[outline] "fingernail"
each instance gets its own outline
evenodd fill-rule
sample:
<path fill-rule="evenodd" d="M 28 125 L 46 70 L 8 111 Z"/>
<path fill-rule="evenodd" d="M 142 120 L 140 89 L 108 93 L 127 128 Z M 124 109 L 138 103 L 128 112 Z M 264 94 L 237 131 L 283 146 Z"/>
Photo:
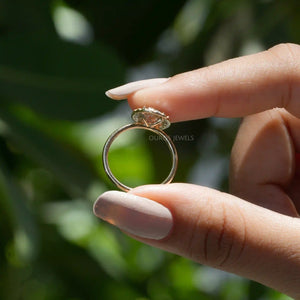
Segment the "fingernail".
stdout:
<path fill-rule="evenodd" d="M 96 201 L 94 205 L 94 214 L 98 217 L 108 222 L 129 233 L 139 237 L 158 240 L 162 239 L 168 235 L 173 225 L 173 220 L 171 212 L 164 206 L 156 202 L 146 198 L 127 193 L 116 191 L 109 191 L 101 195 Z"/>
<path fill-rule="evenodd" d="M 104 93 L 109 97 L 116 100 L 126 99 L 128 95 L 141 89 L 155 86 L 163 83 L 167 81 L 169 78 L 153 78 L 155 79 L 150 79 L 137 81 L 126 84 L 109 90 Z"/>

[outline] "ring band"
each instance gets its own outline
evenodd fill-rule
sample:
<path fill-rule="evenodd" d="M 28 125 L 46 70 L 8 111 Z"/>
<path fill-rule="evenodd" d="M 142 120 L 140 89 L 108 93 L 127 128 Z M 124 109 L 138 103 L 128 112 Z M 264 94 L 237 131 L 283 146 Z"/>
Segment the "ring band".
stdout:
<path fill-rule="evenodd" d="M 111 134 L 107 140 L 105 144 L 103 149 L 102 158 L 104 169 L 106 173 L 113 183 L 119 188 L 124 191 L 129 191 L 131 188 L 120 182 L 113 174 L 109 166 L 108 160 L 108 156 L 109 150 L 114 140 L 122 133 L 128 130 L 135 129 L 142 129 L 150 131 L 160 136 L 164 141 L 167 145 L 171 153 L 172 159 L 172 165 L 171 170 L 167 177 L 161 184 L 165 184 L 170 183 L 173 179 L 175 175 L 177 168 L 178 162 L 178 158 L 177 151 L 174 144 L 171 139 L 164 131 L 158 128 L 164 128 L 170 124 L 168 120 L 168 124 L 160 122 L 155 121 L 155 127 L 151 127 L 152 124 L 147 123 L 143 118 L 144 124 L 137 123 L 136 119 L 134 119 L 134 113 L 138 110 L 135 110 L 133 114 L 133 118 L 136 123 L 126 125 L 120 128 Z M 144 112 L 146 110 L 150 108 L 137 109 Z M 158 123 L 161 126 L 157 126 Z M 156 112 L 158 111 L 151 109 Z M 165 118 L 163 121 L 166 122 Z"/>

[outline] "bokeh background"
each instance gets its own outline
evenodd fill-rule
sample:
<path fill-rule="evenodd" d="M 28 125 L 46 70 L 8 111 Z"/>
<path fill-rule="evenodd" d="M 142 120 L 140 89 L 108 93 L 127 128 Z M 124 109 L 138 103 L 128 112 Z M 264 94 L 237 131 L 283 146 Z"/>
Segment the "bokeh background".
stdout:
<path fill-rule="evenodd" d="M 200 265 L 142 244 L 125 236 L 118 230 L 94 217 L 92 213 L 93 203 L 99 194 L 109 189 L 115 189 L 104 173 L 101 162 L 101 150 L 106 139 L 113 130 L 130 122 L 130 109 L 126 103 L 109 100 L 104 94 L 106 90 L 129 81 L 155 77 L 168 77 L 181 72 L 216 63 L 222 60 L 263 50 L 281 42 L 300 42 L 300 13 L 299 0 L 132 0 L 128 1 L 120 0 L 0 0 L 0 299 L 9 300 L 95 299 L 154 300 L 189 299 L 288 299 L 288 297 L 251 281 Z M 175 180 L 205 185 L 226 191 L 230 151 L 240 120 L 211 118 L 202 120 L 173 124 L 168 132 L 176 144 L 179 154 L 179 167 Z M 120 180 L 131 185 L 159 182 L 167 174 L 169 166 L 168 153 L 161 142 L 136 130 L 117 139 L 109 156 L 112 168 Z"/>

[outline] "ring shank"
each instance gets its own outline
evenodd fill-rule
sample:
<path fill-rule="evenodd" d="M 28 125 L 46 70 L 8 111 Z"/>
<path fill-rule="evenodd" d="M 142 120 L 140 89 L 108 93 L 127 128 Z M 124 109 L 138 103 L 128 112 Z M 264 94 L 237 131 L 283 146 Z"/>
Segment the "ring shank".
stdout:
<path fill-rule="evenodd" d="M 111 134 L 107 140 L 104 146 L 102 156 L 103 165 L 106 173 L 111 180 L 117 187 L 126 192 L 130 190 L 131 188 L 120 182 L 113 174 L 109 166 L 108 159 L 108 153 L 111 146 L 114 140 L 123 132 L 133 129 L 142 129 L 150 131 L 158 135 L 163 138 L 169 149 L 171 153 L 172 157 L 172 165 L 170 173 L 162 183 L 165 184 L 170 183 L 173 179 L 175 175 L 177 169 L 178 161 L 178 157 L 176 149 L 174 144 L 169 136 L 163 131 L 159 129 L 149 127 L 139 124 L 129 124 L 120 128 Z"/>

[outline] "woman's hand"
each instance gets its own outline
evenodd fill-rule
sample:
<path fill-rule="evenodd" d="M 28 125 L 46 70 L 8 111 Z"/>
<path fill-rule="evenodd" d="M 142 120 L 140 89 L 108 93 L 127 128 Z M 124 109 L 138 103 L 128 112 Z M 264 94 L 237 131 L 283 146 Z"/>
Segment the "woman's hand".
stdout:
<path fill-rule="evenodd" d="M 94 211 L 97 216 L 117 226 L 133 237 L 143 242 L 186 257 L 195 261 L 252 279 L 296 298 L 300 298 L 300 108 L 300 46 L 291 44 L 282 44 L 264 52 L 231 60 L 205 68 L 177 75 L 169 79 L 155 79 L 133 83 L 108 91 L 108 95 L 115 99 L 127 98 L 132 108 L 151 106 L 168 114 L 172 122 L 204 118 L 212 116 L 225 117 L 245 117 L 239 131 L 232 151 L 230 180 L 231 192 L 235 196 L 204 187 L 189 184 L 177 183 L 166 185 L 147 185 L 136 188 L 127 193 L 113 191 L 105 193 L 99 197 L 94 206 Z"/>

